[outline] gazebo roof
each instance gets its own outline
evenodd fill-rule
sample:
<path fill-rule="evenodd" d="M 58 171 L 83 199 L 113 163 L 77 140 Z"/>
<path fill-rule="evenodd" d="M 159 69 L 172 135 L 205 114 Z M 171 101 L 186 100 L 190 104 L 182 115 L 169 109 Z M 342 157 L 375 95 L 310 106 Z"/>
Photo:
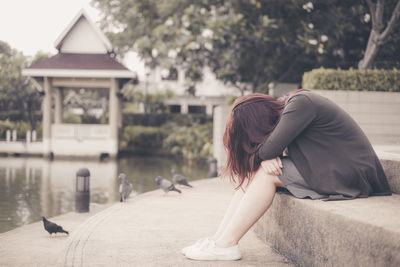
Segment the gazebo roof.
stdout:
<path fill-rule="evenodd" d="M 46 59 L 39 60 L 23 70 L 23 75 L 34 77 L 74 77 L 97 78 L 136 78 L 136 74 L 117 61 L 113 55 L 111 45 L 108 39 L 90 19 L 83 8 L 75 17 L 67 27 L 57 39 L 55 45 L 59 52 L 58 54 Z"/>
<path fill-rule="evenodd" d="M 106 53 L 112 51 L 112 46 L 109 40 L 104 34 L 93 22 L 87 14 L 83 8 L 78 13 L 60 35 L 57 39 L 54 44 L 57 49 L 62 53 Z M 83 38 L 86 42 L 81 42 Z"/>
<path fill-rule="evenodd" d="M 28 69 L 63 69 L 104 70 L 128 70 L 128 69 L 108 54 L 88 54 L 66 53 L 60 53 L 56 55 L 46 59 L 41 60 L 32 64 Z"/>
<path fill-rule="evenodd" d="M 23 75 L 35 77 L 42 77 L 46 76 L 51 77 L 82 77 L 105 78 L 111 77 L 120 78 L 136 78 L 136 74 L 117 61 L 114 58 L 107 54 L 86 54 L 64 53 L 60 53 L 49 58 L 38 61 L 23 70 Z"/>

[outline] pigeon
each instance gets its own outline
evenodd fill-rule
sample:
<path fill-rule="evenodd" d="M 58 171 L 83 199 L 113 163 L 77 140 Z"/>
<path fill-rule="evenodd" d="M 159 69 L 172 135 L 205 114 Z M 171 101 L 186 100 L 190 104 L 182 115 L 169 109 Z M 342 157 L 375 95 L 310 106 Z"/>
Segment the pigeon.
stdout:
<path fill-rule="evenodd" d="M 187 179 L 183 175 L 176 173 L 175 169 L 171 169 L 172 178 L 172 182 L 175 184 L 184 185 L 190 187 L 194 187 L 188 183 Z"/>
<path fill-rule="evenodd" d="M 179 193 L 181 193 L 181 191 L 175 187 L 173 183 L 168 180 L 163 178 L 164 177 L 158 176 L 155 179 L 155 180 L 157 184 L 160 188 L 161 189 L 165 192 L 165 194 L 169 192 L 170 191 L 175 191 Z"/>
<path fill-rule="evenodd" d="M 123 173 L 121 173 L 118 177 L 120 180 L 119 192 L 120 194 L 120 202 L 125 202 L 131 193 L 133 189 L 133 187 L 131 183 L 126 179 L 126 175 Z"/>
<path fill-rule="evenodd" d="M 43 216 L 42 218 L 44 226 L 44 228 L 51 236 L 54 233 L 66 233 L 67 235 L 69 234 L 68 231 L 66 231 L 60 226 L 54 223 L 49 221 Z"/>

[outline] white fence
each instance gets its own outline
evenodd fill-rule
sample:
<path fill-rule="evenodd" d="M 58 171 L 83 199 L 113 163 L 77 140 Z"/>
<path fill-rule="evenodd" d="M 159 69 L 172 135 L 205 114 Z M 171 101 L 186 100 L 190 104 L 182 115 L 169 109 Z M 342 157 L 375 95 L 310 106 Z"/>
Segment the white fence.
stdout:
<path fill-rule="evenodd" d="M 111 137 L 111 129 L 109 125 L 73 124 L 54 124 L 51 131 L 52 135 L 51 139 L 38 142 L 37 140 L 35 131 L 27 131 L 25 140 L 17 140 L 17 131 L 7 131 L 5 141 L 0 141 L 0 153 L 5 154 L 35 154 L 42 155 L 44 152 L 45 143 L 50 146 L 50 150 L 56 156 L 68 156 L 72 157 L 76 156 L 91 157 L 97 157 L 103 154 L 107 154 L 110 156 L 115 156 L 118 152 L 118 140 Z"/>

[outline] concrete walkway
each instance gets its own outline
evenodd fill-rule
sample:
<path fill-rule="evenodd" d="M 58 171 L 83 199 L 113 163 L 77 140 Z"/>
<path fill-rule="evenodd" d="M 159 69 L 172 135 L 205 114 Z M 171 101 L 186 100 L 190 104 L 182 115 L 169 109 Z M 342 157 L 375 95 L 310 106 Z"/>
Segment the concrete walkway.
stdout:
<path fill-rule="evenodd" d="M 42 221 L 41 221 L 20 227 L 4 233 L 0 233 L 0 266 L 54 266 L 63 250 L 68 240 L 68 236 L 64 234 L 58 234 L 51 237 L 44 229 Z M 93 215 L 111 206 L 109 205 L 103 205 L 91 204 L 90 209 L 90 213 L 78 213 L 72 212 L 51 218 L 49 219 L 52 221 L 63 226 L 63 228 L 72 233 L 83 223 Z"/>
<path fill-rule="evenodd" d="M 67 224 L 68 220 L 53 219 L 64 226 L 71 232 L 69 239 L 61 236 L 50 238 L 39 223 L 22 227 L 0 236 L 0 266 L 153 266 L 292 266 L 286 259 L 267 246 L 250 230 L 240 243 L 243 259 L 235 262 L 204 262 L 188 260 L 180 253 L 180 249 L 195 242 L 198 238 L 211 235 L 218 225 L 228 204 L 232 194 L 232 189 L 229 183 L 218 179 L 207 179 L 193 182 L 194 188 L 182 188 L 183 194 L 171 192 L 166 195 L 160 190 L 150 192 L 133 197 L 126 203 L 118 203 L 90 217 L 76 228 Z M 30 228 L 34 237 L 28 242 L 22 235 L 28 232 L 23 228 Z M 12 246 L 4 250 L 10 238 L 15 241 Z M 33 248 L 34 253 L 28 252 L 28 248 Z M 72 213 L 71 218 L 80 214 Z M 26 260 L 17 259 L 18 255 Z"/>
<path fill-rule="evenodd" d="M 250 231 L 240 244 L 243 255 L 243 260 L 236 262 L 199 262 L 188 260 L 179 252 L 181 248 L 194 242 L 199 238 L 211 235 L 218 225 L 229 202 L 232 192 L 230 185 L 218 179 L 209 179 L 193 183 L 194 189 L 181 188 L 184 192 L 180 195 L 172 191 L 166 195 L 160 190 L 147 193 L 132 199 L 127 203 L 120 203 L 92 217 L 82 225 L 69 239 L 58 263 L 63 266 L 205 266 L 287 266 L 286 260 L 268 247 Z"/>

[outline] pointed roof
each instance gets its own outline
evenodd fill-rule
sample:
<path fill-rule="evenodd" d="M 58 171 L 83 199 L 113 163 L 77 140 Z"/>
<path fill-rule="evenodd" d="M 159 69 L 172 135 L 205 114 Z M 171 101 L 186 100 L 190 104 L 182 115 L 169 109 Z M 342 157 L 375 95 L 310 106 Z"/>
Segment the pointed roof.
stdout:
<path fill-rule="evenodd" d="M 23 75 L 34 77 L 82 77 L 105 78 L 109 78 L 113 77 L 118 78 L 137 78 L 136 74 L 117 61 L 115 58 L 108 54 L 86 54 L 78 53 L 80 54 L 68 53 L 59 53 L 56 55 L 36 62 L 22 71 Z"/>
<path fill-rule="evenodd" d="M 56 40 L 55 45 L 59 52 L 58 54 L 51 57 L 37 61 L 27 68 L 23 69 L 22 74 L 26 76 L 37 77 L 72 77 L 113 78 L 136 78 L 136 74 L 117 61 L 113 52 L 111 44 L 107 38 L 100 30 L 90 19 L 85 11 L 82 9 L 74 18 L 68 26 Z"/>
<path fill-rule="evenodd" d="M 78 13 L 56 40 L 54 44 L 57 49 L 61 52 L 72 53 L 108 53 L 112 51 L 112 46 L 109 40 L 104 34 L 94 23 L 83 8 Z M 85 39 L 83 42 L 83 37 Z M 88 39 L 90 40 L 88 43 Z"/>

